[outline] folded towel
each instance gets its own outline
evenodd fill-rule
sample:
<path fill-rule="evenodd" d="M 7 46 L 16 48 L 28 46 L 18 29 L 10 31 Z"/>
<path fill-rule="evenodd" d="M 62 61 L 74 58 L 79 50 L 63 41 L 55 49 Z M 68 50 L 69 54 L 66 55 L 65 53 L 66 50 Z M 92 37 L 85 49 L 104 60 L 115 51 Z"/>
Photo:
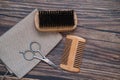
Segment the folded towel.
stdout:
<path fill-rule="evenodd" d="M 19 51 L 24 51 L 29 49 L 29 44 L 34 41 L 39 42 L 41 45 L 41 50 L 43 53 L 43 55 L 47 55 L 58 43 L 62 38 L 63 37 L 59 34 L 61 33 L 53 33 L 49 32 L 47 33 L 39 32 L 35 29 L 34 20 L 34 15 L 37 10 L 36 8 L 35 10 L 30 13 L 27 17 L 22 20 L 13 27 L 0 37 L 0 58 L 9 69 L 10 70 L 19 78 L 21 78 L 27 73 L 41 61 L 34 59 L 36 60 L 28 61 L 23 58 L 23 55 L 19 54 Z"/>

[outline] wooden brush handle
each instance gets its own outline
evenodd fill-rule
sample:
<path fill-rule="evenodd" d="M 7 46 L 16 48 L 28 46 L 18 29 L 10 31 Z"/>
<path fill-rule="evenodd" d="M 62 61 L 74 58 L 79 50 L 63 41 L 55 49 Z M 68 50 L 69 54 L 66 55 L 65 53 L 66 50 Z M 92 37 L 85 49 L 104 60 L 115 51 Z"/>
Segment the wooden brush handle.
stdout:
<path fill-rule="evenodd" d="M 73 72 L 79 72 L 80 70 L 79 66 L 80 68 L 80 66 L 82 55 L 84 47 L 84 45 L 86 41 L 86 40 L 80 37 L 69 35 L 66 37 L 66 42 L 63 57 L 62 55 L 62 60 L 60 66 L 62 69 Z"/>

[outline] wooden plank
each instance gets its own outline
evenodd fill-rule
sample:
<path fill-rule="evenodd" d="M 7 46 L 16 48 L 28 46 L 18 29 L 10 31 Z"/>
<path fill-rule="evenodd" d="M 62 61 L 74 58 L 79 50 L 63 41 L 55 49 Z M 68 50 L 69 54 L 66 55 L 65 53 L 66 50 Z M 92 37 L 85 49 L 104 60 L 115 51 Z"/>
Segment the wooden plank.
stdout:
<path fill-rule="evenodd" d="M 25 78 L 19 79 L 15 77 L 9 77 L 7 76 L 3 78 L 3 76 L 0 76 L 0 80 L 4 79 L 5 80 L 37 80 L 39 79 L 35 79 Z"/>
<path fill-rule="evenodd" d="M 100 80 L 120 80 L 120 29 L 120 1 L 118 0 L 99 0 L 101 1 L 95 0 L 60 0 L 62 1 L 56 0 L 44 0 L 46 1 L 40 0 L 0 0 L 0 36 L 4 33 L 30 13 L 34 8 L 38 8 L 41 10 L 49 10 L 70 9 L 74 9 L 77 14 L 78 18 L 78 25 L 77 29 L 71 32 L 66 32 L 62 33 L 63 37 L 63 39 L 60 43 L 60 44 L 56 46 L 54 50 L 50 52 L 50 53 L 47 57 L 59 66 L 61 58 L 62 53 L 65 46 L 64 44 L 66 35 L 71 34 L 86 38 L 87 40 L 86 48 L 85 48 L 83 56 L 83 61 L 81 67 L 81 72 L 79 73 L 72 73 L 64 71 L 62 73 L 61 70 L 56 70 L 44 63 L 43 62 L 38 64 L 34 69 L 27 74 L 24 78 L 30 78 L 44 80 L 72 80 Z M 0 75 L 3 75 L 6 71 L 3 64 L 1 62 L 0 64 Z"/>

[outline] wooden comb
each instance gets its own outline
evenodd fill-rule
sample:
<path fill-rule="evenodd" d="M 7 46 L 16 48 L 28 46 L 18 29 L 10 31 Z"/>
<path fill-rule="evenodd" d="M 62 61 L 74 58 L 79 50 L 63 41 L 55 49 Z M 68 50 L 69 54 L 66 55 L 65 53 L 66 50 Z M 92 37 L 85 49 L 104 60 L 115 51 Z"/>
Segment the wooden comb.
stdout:
<path fill-rule="evenodd" d="M 84 47 L 86 40 L 83 38 L 71 35 L 67 35 L 66 40 L 64 52 L 64 54 L 63 54 L 60 66 L 62 69 L 73 72 L 80 72 L 80 65 L 82 61 L 81 62 L 82 56 L 82 55 Z"/>

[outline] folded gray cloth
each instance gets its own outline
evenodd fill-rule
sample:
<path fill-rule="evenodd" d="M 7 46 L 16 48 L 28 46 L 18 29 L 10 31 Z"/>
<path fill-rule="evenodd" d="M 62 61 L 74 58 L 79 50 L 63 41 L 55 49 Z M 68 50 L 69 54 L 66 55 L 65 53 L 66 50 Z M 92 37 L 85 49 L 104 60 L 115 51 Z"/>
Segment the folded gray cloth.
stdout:
<path fill-rule="evenodd" d="M 25 18 L 18 23 L 12 28 L 0 37 L 0 58 L 9 69 L 19 78 L 21 78 L 27 73 L 34 67 L 35 67 L 35 65 L 39 63 L 39 60 L 35 60 L 37 59 L 30 61 L 28 61 L 23 58 L 23 55 L 20 54 L 19 51 L 24 51 L 29 49 L 29 44 L 34 41 L 39 42 L 41 45 L 41 50 L 43 53 L 43 55 L 47 55 L 58 43 L 62 38 L 63 37 L 59 34 L 61 33 L 50 33 L 52 32 L 46 33 L 39 32 L 35 29 L 34 20 L 34 15 L 37 10 L 37 9 L 32 12 Z"/>

